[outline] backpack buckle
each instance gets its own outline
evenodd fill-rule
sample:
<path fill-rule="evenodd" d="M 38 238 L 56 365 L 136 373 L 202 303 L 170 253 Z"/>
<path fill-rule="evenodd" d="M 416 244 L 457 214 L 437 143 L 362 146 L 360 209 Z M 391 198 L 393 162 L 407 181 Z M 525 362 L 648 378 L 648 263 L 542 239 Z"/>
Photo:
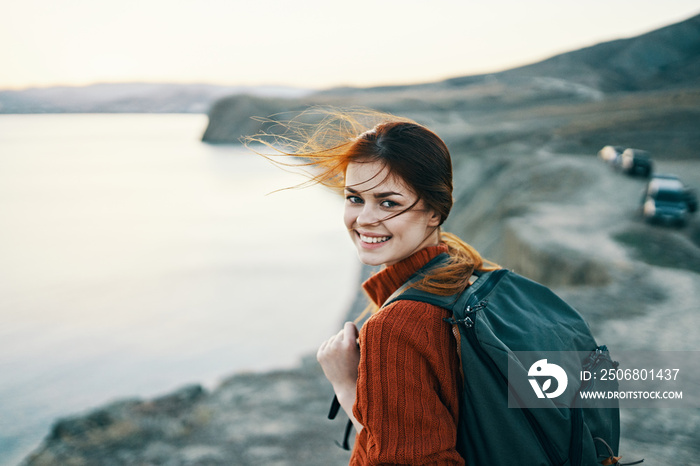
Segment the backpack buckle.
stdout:
<path fill-rule="evenodd" d="M 474 321 L 471 317 L 471 315 L 487 306 L 489 300 L 485 299 L 473 307 L 469 306 L 466 307 L 465 312 L 466 315 L 464 319 L 455 319 L 452 317 L 448 318 L 444 318 L 443 320 L 453 325 L 459 324 L 463 325 L 467 328 L 472 328 L 474 325 Z"/>

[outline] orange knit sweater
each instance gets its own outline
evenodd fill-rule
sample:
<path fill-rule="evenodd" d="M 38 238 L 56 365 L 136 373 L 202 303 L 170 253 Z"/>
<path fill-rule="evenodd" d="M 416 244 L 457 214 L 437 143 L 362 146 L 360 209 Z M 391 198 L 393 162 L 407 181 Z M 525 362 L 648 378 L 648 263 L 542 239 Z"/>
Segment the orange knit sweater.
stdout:
<path fill-rule="evenodd" d="M 456 341 L 451 326 L 441 319 L 449 316 L 449 312 L 431 304 L 402 300 L 391 304 L 370 318 L 361 329 L 359 340 L 361 352 L 356 401 L 352 411 L 363 428 L 356 438 L 349 465 L 409 464 L 414 465 L 464 465 L 464 461 L 456 450 L 456 436 L 459 406 L 459 360 Z M 444 244 L 423 249 L 408 258 L 377 273 L 363 284 L 368 295 L 379 306 L 417 270 L 438 254 L 448 249 Z"/>

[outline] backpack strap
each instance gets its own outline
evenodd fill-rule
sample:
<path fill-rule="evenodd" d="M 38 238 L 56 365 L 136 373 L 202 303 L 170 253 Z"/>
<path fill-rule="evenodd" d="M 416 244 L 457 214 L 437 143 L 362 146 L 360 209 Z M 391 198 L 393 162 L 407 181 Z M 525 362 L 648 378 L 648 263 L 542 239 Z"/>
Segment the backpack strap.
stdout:
<path fill-rule="evenodd" d="M 348 420 L 346 426 L 343 438 L 342 445 L 339 441 L 334 442 L 340 447 L 345 450 L 350 450 L 349 441 L 350 436 L 353 426 L 352 420 Z M 338 400 L 337 396 L 334 396 L 328 416 L 328 419 L 333 420 L 337 415 L 339 411 L 341 406 Z"/>
<path fill-rule="evenodd" d="M 398 300 L 409 300 L 429 303 L 449 310 L 454 317 L 462 318 L 464 313 L 468 313 L 472 310 L 477 310 L 476 306 L 483 302 L 487 296 L 505 274 L 509 272 L 506 268 L 487 272 L 479 271 L 474 271 L 470 279 L 470 284 L 463 292 L 447 296 L 439 295 L 416 289 L 414 285 L 421 280 L 432 270 L 445 264 L 449 261 L 449 254 L 441 253 L 430 261 L 410 277 L 408 281 L 390 296 L 381 307 L 385 307 Z"/>

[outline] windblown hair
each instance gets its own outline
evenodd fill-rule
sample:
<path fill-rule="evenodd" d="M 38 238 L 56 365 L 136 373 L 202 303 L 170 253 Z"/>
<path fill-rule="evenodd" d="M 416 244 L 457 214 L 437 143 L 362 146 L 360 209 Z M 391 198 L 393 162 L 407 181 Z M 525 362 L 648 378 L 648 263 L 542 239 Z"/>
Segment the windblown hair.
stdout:
<path fill-rule="evenodd" d="M 313 108 L 284 123 L 270 121 L 283 129 L 275 134 L 269 132 L 244 138 L 243 142 L 251 149 L 279 166 L 304 168 L 309 180 L 301 185 L 320 184 L 340 192 L 345 188 L 345 175 L 349 162 L 379 162 L 388 168 L 388 173 L 401 179 L 427 207 L 440 215 L 440 226 L 447 219 L 453 204 L 452 164 L 449 150 L 443 141 L 433 132 L 412 120 L 374 111 Z M 440 240 L 448 246 L 449 263 L 436 269 L 415 285 L 418 289 L 441 295 L 451 295 L 463 291 L 469 284 L 469 279 L 475 270 L 482 271 L 497 269 L 498 265 L 483 259 L 475 249 L 451 233 L 440 232 Z M 262 144 L 276 153 L 272 155 L 261 153 L 252 147 Z M 399 215 L 415 206 L 417 202 L 395 215 Z M 285 157 L 294 157 L 288 162 Z"/>

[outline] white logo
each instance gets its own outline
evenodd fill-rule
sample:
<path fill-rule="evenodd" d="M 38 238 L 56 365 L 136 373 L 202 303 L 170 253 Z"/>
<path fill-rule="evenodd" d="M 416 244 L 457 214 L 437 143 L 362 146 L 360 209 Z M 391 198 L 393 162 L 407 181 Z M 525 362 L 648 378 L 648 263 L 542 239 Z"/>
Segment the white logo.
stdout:
<path fill-rule="evenodd" d="M 547 363 L 547 359 L 542 359 L 535 362 L 530 368 L 528 372 L 528 376 L 533 377 L 548 377 L 544 382 L 541 387 L 535 378 L 530 378 L 529 381 L 538 398 L 554 398 L 560 396 L 565 390 L 567 386 L 568 380 L 566 373 L 560 366 L 551 363 Z M 556 389 L 550 393 L 548 391 L 551 387 L 552 378 L 556 379 L 557 383 Z"/>

